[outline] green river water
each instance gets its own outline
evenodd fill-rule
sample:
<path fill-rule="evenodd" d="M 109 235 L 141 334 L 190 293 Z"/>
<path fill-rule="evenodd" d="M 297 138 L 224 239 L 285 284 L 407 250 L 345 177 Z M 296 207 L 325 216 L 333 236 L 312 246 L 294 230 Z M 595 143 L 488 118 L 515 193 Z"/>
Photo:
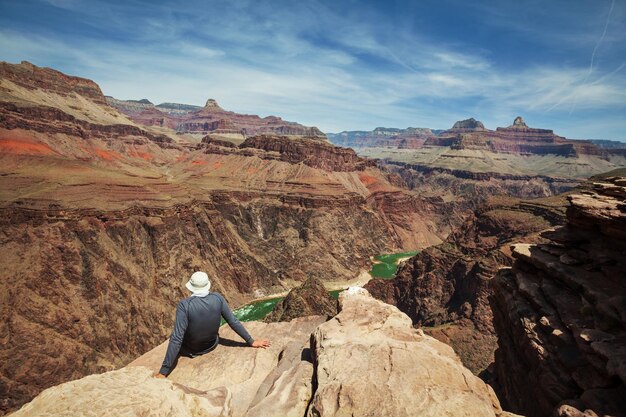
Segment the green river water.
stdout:
<path fill-rule="evenodd" d="M 395 277 L 400 259 L 413 256 L 419 252 L 414 251 L 412 252 L 407 252 L 391 254 L 384 254 L 378 255 L 374 258 L 378 263 L 373 264 L 370 273 L 373 277 L 378 278 L 391 279 Z M 273 310 L 274 306 L 285 297 L 277 297 L 250 303 L 234 310 L 234 314 L 241 322 L 261 320 Z M 332 297 L 337 299 L 342 289 L 329 292 Z"/>

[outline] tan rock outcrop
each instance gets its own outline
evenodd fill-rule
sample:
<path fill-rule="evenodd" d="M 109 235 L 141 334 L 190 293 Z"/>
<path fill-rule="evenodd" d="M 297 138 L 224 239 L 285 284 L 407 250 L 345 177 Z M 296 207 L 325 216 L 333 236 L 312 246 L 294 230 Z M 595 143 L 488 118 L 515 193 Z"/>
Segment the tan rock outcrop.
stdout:
<path fill-rule="evenodd" d="M 221 345 L 210 353 L 193 359 L 182 357 L 167 380 L 154 379 L 150 375 L 158 369 L 167 344 L 159 346 L 122 369 L 73 381 L 46 390 L 13 415 L 19 417 L 40 415 L 63 416 L 119 415 L 124 416 L 170 416 L 174 415 L 236 417 L 367 416 L 506 416 L 492 390 L 463 366 L 450 347 L 412 328 L 410 319 L 396 308 L 373 299 L 364 289 L 351 289 L 340 296 L 342 312 L 329 322 L 318 316 L 297 319 L 287 322 L 269 324 L 253 322 L 246 325 L 255 337 L 271 336 L 273 344 L 268 350 L 254 349 L 235 341 L 235 334 L 229 329 L 221 329 Z"/>
<path fill-rule="evenodd" d="M 200 415 L 205 416 L 236 417 L 246 415 L 249 408 L 252 416 L 258 415 L 271 416 L 304 415 L 311 396 L 313 367 L 307 360 L 310 334 L 326 318 L 314 316 L 288 322 L 267 324 L 256 322 L 247 323 L 246 327 L 255 338 L 271 338 L 272 346 L 267 349 L 250 348 L 227 326 L 220 330 L 220 345 L 211 353 L 195 358 L 180 357 L 176 366 L 166 381 L 150 377 L 159 369 L 167 347 L 167 342 L 150 351 L 122 369 L 69 382 L 46 390 L 16 413 L 16 417 L 41 415 L 56 416 L 66 416 L 69 410 L 73 416 L 101 415 L 192 416 Z"/>
<path fill-rule="evenodd" d="M 331 320 L 319 326 L 313 337 L 314 358 L 316 366 L 317 388 L 307 415 L 311 417 L 318 416 L 436 416 L 449 415 L 493 416 L 502 414 L 497 398 L 490 388 L 461 364 L 459 359 L 450 347 L 412 328 L 411 320 L 395 307 L 375 300 L 363 289 L 351 288 L 340 295 L 341 312 Z"/>
<path fill-rule="evenodd" d="M 98 375 L 92 375 L 79 380 L 69 382 L 45 391 L 33 401 L 11 416 L 17 417 L 34 416 L 103 416 L 107 415 L 124 416 L 187 416 L 210 417 L 231 417 L 231 394 L 226 388 L 218 388 L 205 392 L 195 391 L 172 382 L 155 379 L 151 370 L 146 368 L 125 368 L 120 370 Z"/>

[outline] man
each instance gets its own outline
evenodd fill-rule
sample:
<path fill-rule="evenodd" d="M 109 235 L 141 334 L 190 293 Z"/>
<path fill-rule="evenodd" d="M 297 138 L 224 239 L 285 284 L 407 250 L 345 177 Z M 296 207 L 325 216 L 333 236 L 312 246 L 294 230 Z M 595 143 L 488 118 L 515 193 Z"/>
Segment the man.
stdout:
<path fill-rule="evenodd" d="M 193 357 L 205 354 L 213 350 L 219 343 L 218 333 L 222 316 L 229 325 L 249 346 L 257 348 L 266 348 L 272 345 L 269 340 L 254 340 L 234 315 L 222 295 L 209 291 L 211 284 L 207 274 L 201 271 L 193 273 L 185 287 L 192 292 L 191 296 L 180 301 L 177 306 L 174 329 L 170 338 L 164 361 L 160 370 L 154 377 L 161 378 L 166 378 L 172 370 L 174 364 L 179 354 L 181 355 Z"/>

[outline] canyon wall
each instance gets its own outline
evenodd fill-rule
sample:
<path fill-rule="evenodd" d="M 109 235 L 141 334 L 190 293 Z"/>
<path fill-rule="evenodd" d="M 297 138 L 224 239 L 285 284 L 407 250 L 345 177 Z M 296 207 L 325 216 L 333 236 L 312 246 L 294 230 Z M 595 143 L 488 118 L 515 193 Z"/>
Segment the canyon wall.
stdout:
<path fill-rule="evenodd" d="M 564 196 L 528 200 L 501 197 L 489 199 L 441 244 L 427 248 L 406 262 L 393 280 L 373 279 L 365 286 L 375 297 L 397 306 L 411 318 L 415 325 L 424 327 L 425 331 L 452 345 L 463 360 L 465 365 L 477 373 L 484 371 L 492 361 L 496 343 L 493 326 L 491 310 L 488 299 L 492 292 L 490 282 L 493 276 L 499 268 L 513 263 L 509 247 L 512 242 L 523 240 L 542 240 L 536 233 L 564 222 Z"/>
<path fill-rule="evenodd" d="M 456 122 L 452 128 L 444 131 L 429 131 L 421 128 L 420 132 L 408 133 L 413 129 L 386 129 L 369 132 L 353 131 L 328 136 L 333 143 L 354 147 L 359 155 L 396 164 L 405 164 L 421 172 L 432 170 L 445 171 L 461 178 L 470 177 L 474 179 L 510 179 L 526 177 L 551 183 L 583 180 L 591 176 L 626 166 L 626 160 L 623 149 L 602 148 L 592 141 L 567 139 L 557 135 L 552 130 L 532 128 L 526 125 L 521 117 L 517 117 L 512 125 L 491 130 L 475 119 L 469 119 Z"/>
<path fill-rule="evenodd" d="M 370 147 L 395 147 L 403 149 L 417 149 L 421 148 L 427 138 L 434 136 L 434 133 L 429 128 L 409 128 L 405 129 L 387 128 L 379 127 L 370 132 L 366 131 L 346 131 L 335 134 L 328 133 L 327 135 L 330 141 L 335 145 L 353 148 Z"/>
<path fill-rule="evenodd" d="M 494 291 L 491 302 L 498 339 L 495 367 L 498 390 L 509 408 L 529 416 L 571 416 L 626 415 L 626 372 L 626 293 L 624 282 L 626 275 L 626 178 L 622 177 L 597 178 L 584 192 L 570 196 L 566 226 L 543 234 L 548 242 L 541 244 L 517 244 L 512 249 L 516 260 L 512 268 L 503 269 L 493 281 Z"/>

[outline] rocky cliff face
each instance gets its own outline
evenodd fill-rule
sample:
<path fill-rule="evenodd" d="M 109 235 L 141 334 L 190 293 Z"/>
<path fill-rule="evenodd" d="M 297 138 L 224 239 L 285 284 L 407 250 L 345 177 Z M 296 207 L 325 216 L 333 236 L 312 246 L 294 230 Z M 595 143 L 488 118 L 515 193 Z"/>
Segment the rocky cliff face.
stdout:
<path fill-rule="evenodd" d="M 29 90 L 43 90 L 55 93 L 65 97 L 76 95 L 84 97 L 98 104 L 105 105 L 106 101 L 99 87 L 95 82 L 84 78 L 69 76 L 50 68 L 44 68 L 38 67 L 26 61 L 22 61 L 20 65 L 14 65 L 4 62 L 0 62 L 0 79 L 10 82 Z"/>
<path fill-rule="evenodd" d="M 0 272 L 0 309 L 6 319 L 0 327 L 0 385 L 2 412 L 24 403 L 46 387 L 74 378 L 119 367 L 164 338 L 170 330 L 174 303 L 182 296 L 182 285 L 193 270 L 205 270 L 213 277 L 214 285 L 236 306 L 251 299 L 296 287 L 309 272 L 325 280 L 351 279 L 369 266 L 369 256 L 439 240 L 437 205 L 390 181 L 389 174 L 345 149 L 335 148 L 321 140 L 265 136 L 256 147 L 228 147 L 211 140 L 196 146 L 181 144 L 178 137 L 166 129 L 138 125 L 111 107 L 101 104 L 105 97 L 91 87 L 84 97 L 82 92 L 90 82 L 49 70 L 35 69 L 28 73 L 38 79 L 28 88 L 9 77 L 0 79 L 0 255 L 5 266 Z M 5 74 L 29 70 L 29 65 L 5 66 Z M 389 201 L 405 202 L 391 208 Z"/>
<path fill-rule="evenodd" d="M 345 292 L 340 296 L 341 312 L 333 319 L 325 323 L 318 317 L 301 318 L 287 323 L 247 323 L 254 337 L 271 336 L 273 343 L 270 349 L 252 349 L 234 340 L 236 336 L 229 330 L 222 330 L 222 343 L 210 354 L 191 359 L 182 357 L 167 380 L 157 380 L 150 376 L 159 366 L 166 348 L 164 343 L 121 370 L 91 376 L 48 389 L 16 413 L 16 417 L 46 414 L 50 416 L 102 414 L 129 415 L 192 415 L 234 417 L 245 416 L 320 416 L 413 415 L 436 416 L 446 415 L 511 416 L 501 410 L 497 399 L 489 387 L 463 367 L 451 348 L 412 328 L 410 319 L 395 308 L 375 300 L 362 289 Z"/>
<path fill-rule="evenodd" d="M 337 313 L 337 301 L 331 297 L 321 281 L 317 278 L 311 277 L 301 285 L 291 290 L 285 298 L 275 306 L 271 313 L 263 319 L 266 322 L 289 321 L 295 318 L 315 315 L 331 317 Z"/>
<path fill-rule="evenodd" d="M 493 281 L 494 291 L 491 301 L 495 327 L 499 338 L 495 366 L 500 392 L 510 408 L 529 416 L 569 416 L 626 415 L 625 397 L 626 293 L 623 280 L 626 275 L 626 177 L 614 177 L 597 180 L 587 191 L 569 196 L 570 204 L 567 210 L 567 226 L 543 234 L 549 241 L 543 244 L 517 244 L 512 249 L 516 260 L 512 268 L 502 270 Z"/>
<path fill-rule="evenodd" d="M 240 148 L 251 148 L 260 149 L 270 152 L 277 152 L 280 156 L 280 160 L 294 164 L 303 163 L 311 167 L 323 169 L 331 171 L 362 171 L 367 167 L 376 166 L 375 162 L 359 157 L 352 149 L 336 147 L 327 142 L 314 137 L 304 137 L 298 140 L 292 140 L 286 136 L 259 135 L 254 137 L 246 139 L 240 146 Z"/>
<path fill-rule="evenodd" d="M 541 239 L 535 234 L 552 226 L 564 223 L 563 198 L 555 197 L 526 201 L 498 198 L 490 201 L 474 214 L 442 244 L 428 248 L 406 262 L 393 280 L 373 279 L 365 286 L 375 297 L 397 306 L 411 318 L 415 325 L 429 327 L 427 331 L 452 345 L 470 369 L 477 373 L 481 372 L 492 362 L 495 345 L 491 310 L 488 299 L 491 293 L 490 280 L 499 268 L 512 263 L 509 247 L 510 243 L 524 239 Z"/>

